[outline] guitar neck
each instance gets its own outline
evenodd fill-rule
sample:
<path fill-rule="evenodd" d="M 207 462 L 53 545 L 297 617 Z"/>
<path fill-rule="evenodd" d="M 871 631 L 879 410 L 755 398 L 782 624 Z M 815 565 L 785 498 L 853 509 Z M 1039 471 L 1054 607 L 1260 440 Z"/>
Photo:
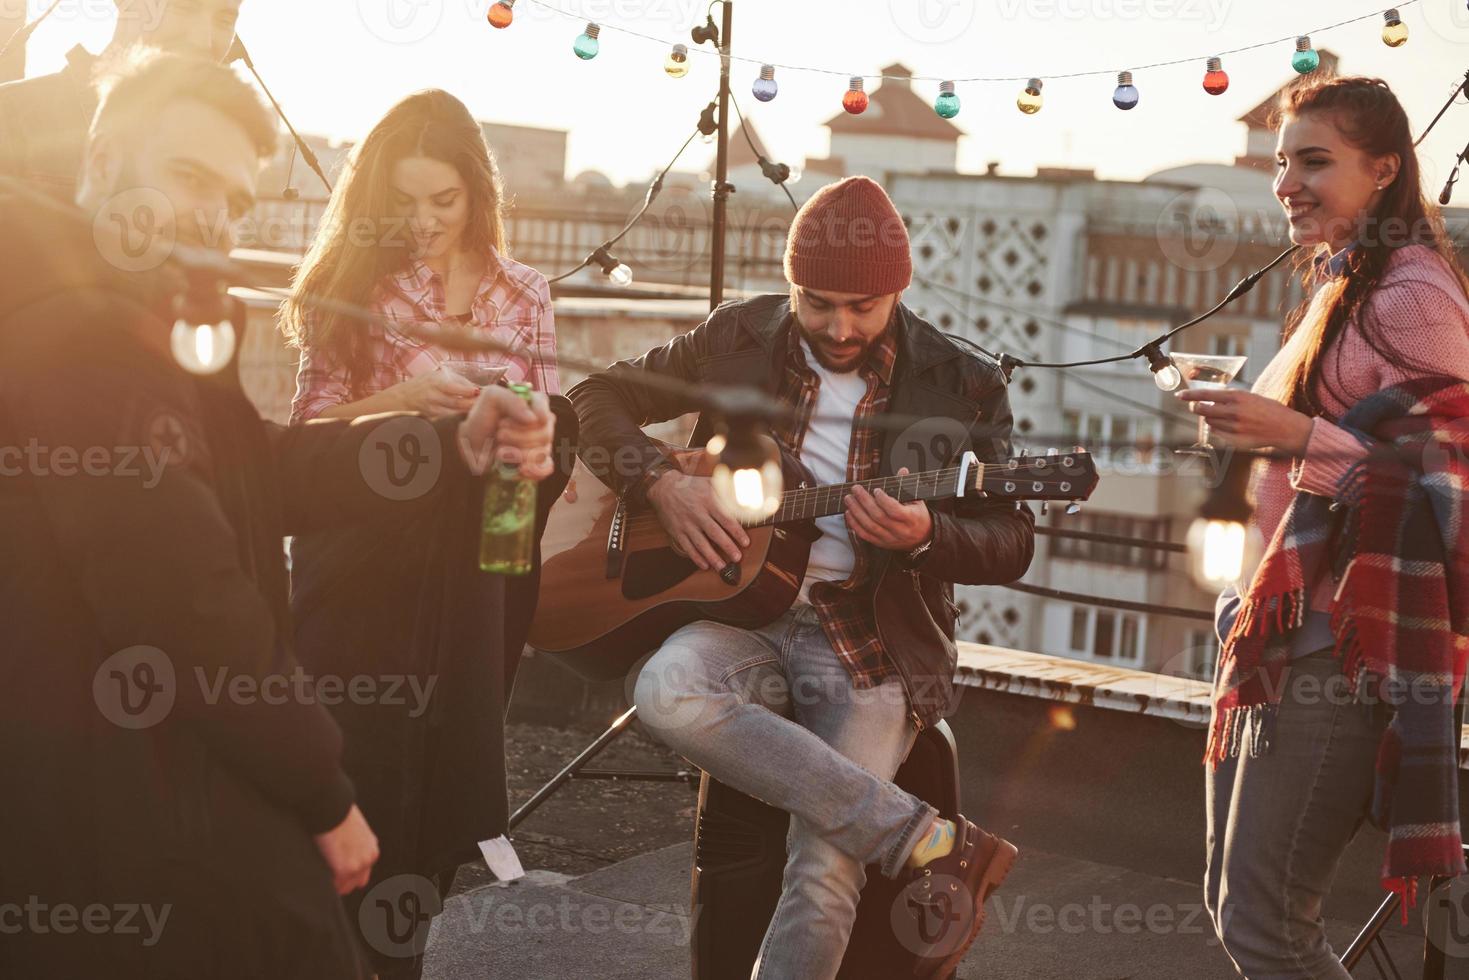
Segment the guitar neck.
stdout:
<path fill-rule="evenodd" d="M 843 500 L 856 487 L 863 487 L 870 491 L 879 489 L 903 503 L 949 498 L 958 495 L 959 466 L 919 473 L 789 490 L 782 494 L 779 508 L 772 516 L 748 526 L 756 527 L 832 516 L 843 512 Z M 973 490 L 979 485 L 984 469 L 983 464 L 973 464 L 967 474 L 968 490 Z"/>

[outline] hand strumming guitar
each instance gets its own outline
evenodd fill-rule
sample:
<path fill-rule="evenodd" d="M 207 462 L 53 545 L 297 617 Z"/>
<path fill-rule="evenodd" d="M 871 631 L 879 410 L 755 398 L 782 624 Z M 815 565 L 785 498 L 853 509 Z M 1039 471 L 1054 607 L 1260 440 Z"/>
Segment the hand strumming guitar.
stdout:
<path fill-rule="evenodd" d="M 688 557 L 702 570 L 717 570 L 729 563 L 741 561 L 741 548 L 749 546 L 749 538 L 737 519 L 722 508 L 714 494 L 711 479 L 669 471 L 661 475 L 647 492 L 646 498 L 679 551 Z"/>

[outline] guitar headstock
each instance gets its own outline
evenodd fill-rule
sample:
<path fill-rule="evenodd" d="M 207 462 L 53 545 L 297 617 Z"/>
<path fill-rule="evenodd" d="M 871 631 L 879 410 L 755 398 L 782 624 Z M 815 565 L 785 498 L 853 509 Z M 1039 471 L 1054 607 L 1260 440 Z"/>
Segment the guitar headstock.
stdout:
<path fill-rule="evenodd" d="M 1092 455 L 1084 451 L 1071 451 L 1049 455 L 1013 457 L 1003 462 L 984 464 L 979 488 L 988 496 L 1014 499 L 1079 501 L 1089 499 L 1100 480 Z"/>

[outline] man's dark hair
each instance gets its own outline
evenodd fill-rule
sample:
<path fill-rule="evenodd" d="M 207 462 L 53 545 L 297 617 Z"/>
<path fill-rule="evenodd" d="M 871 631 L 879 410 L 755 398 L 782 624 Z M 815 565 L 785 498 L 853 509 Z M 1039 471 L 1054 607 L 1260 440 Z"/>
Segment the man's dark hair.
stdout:
<path fill-rule="evenodd" d="M 143 131 L 164 105 L 187 99 L 202 103 L 236 121 L 245 130 L 261 159 L 269 158 L 276 150 L 278 135 L 275 118 L 249 85 L 224 66 L 197 57 L 167 53 L 152 47 L 136 46 L 118 58 L 97 81 L 101 99 L 89 129 L 91 142 L 102 136 L 128 134 Z"/>

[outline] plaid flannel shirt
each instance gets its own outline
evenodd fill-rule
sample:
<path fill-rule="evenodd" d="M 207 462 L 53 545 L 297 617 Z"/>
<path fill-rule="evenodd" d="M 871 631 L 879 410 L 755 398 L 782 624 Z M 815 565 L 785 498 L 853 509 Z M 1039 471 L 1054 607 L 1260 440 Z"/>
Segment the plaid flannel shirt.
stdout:
<path fill-rule="evenodd" d="M 328 351 L 307 345 L 302 351 L 291 415 L 292 425 L 317 417 L 326 408 L 363 399 L 435 368 L 446 359 L 474 360 L 493 366 L 508 366 L 505 381 L 528 381 L 537 390 L 549 395 L 561 393 L 556 363 L 554 315 L 547 281 L 539 271 L 490 251 L 485 272 L 470 306 L 469 326 L 506 345 L 523 348 L 524 353 L 512 357 L 500 351 L 449 351 L 378 323 L 368 325 L 368 351 L 373 373 L 363 384 L 349 384 L 345 362 Z M 388 323 L 441 323 L 451 320 L 445 309 L 445 291 L 440 276 L 418 259 L 385 279 L 372 298 L 370 307 Z"/>
<path fill-rule="evenodd" d="M 864 587 L 877 557 L 875 547 L 860 540 L 848 530 L 854 553 L 854 567 L 849 577 L 841 582 L 813 582 L 808 596 L 829 641 L 858 688 L 872 687 L 898 674 L 882 645 L 870 596 Z M 861 423 L 887 410 L 897 352 L 896 323 L 872 349 L 858 369 L 868 386 L 855 411 L 847 467 L 847 481 L 858 481 L 878 477 L 881 465 L 882 430 Z M 806 361 L 794 321 L 788 324 L 788 351 L 779 392 L 780 399 L 794 410 L 794 420 L 777 424 L 773 435 L 798 457 L 815 408 L 821 381 Z"/>

